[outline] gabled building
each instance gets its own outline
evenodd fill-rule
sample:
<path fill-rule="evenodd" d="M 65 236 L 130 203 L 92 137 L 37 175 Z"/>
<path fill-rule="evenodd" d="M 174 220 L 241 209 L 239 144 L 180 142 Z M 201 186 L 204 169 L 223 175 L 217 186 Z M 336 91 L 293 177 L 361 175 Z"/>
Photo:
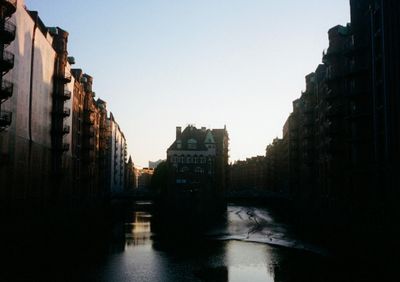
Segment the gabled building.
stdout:
<path fill-rule="evenodd" d="M 228 174 L 228 149 L 229 139 L 226 127 L 223 129 L 208 129 L 204 127 L 199 129 L 192 125 L 188 125 L 182 132 L 181 126 L 176 128 L 176 139 L 167 150 L 167 162 L 170 168 L 170 192 L 175 199 L 180 198 L 186 199 L 182 205 L 188 204 L 187 208 L 194 204 L 193 208 L 197 208 L 197 211 L 202 212 L 208 202 L 211 208 L 213 204 L 221 200 L 226 189 Z"/>

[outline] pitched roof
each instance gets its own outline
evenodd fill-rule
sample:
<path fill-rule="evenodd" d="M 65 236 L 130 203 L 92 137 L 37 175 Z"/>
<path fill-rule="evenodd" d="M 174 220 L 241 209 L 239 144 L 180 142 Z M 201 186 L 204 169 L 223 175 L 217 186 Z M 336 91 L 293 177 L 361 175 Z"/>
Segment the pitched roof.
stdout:
<path fill-rule="evenodd" d="M 168 150 L 189 150 L 195 151 L 202 150 L 207 150 L 207 148 L 204 143 L 207 133 L 211 131 L 210 130 L 198 129 L 194 126 L 188 125 L 183 131 L 179 139 L 174 141 L 170 147 L 169 146 Z M 188 147 L 188 141 L 192 139 L 197 142 L 196 150 Z M 181 141 L 182 147 L 179 149 L 177 147 L 177 141 Z"/>

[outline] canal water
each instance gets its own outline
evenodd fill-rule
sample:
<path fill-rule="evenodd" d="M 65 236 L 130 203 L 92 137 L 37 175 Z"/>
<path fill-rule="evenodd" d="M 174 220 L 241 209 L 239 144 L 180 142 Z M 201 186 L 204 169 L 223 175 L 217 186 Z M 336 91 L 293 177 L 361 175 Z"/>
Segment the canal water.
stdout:
<path fill-rule="evenodd" d="M 6 260 L 0 273 L 0 281 L 183 281 L 272 281 L 276 282 L 315 281 L 379 281 L 372 277 L 370 268 L 354 263 L 350 264 L 333 258 L 327 250 L 315 244 L 299 239 L 291 227 L 278 220 L 270 210 L 260 207 L 230 204 L 224 217 L 220 222 L 194 236 L 190 233 L 185 234 L 185 223 L 179 215 L 170 215 L 163 226 L 169 226 L 177 232 L 160 232 L 154 225 L 154 216 L 150 202 L 135 202 L 124 209 L 107 224 L 87 224 L 74 229 L 54 227 L 50 222 L 46 231 L 30 228 L 2 243 L 2 253 Z"/>

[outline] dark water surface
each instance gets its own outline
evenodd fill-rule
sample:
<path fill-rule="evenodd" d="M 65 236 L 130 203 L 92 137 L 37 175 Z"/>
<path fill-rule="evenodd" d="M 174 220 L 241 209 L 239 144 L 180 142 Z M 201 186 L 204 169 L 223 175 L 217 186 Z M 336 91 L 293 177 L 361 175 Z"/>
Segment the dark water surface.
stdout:
<path fill-rule="evenodd" d="M 376 270 L 360 263 L 349 263 L 332 257 L 325 249 L 311 243 L 298 239 L 290 226 L 276 220 L 272 212 L 265 208 L 229 204 L 225 218 L 219 223 L 205 231 L 195 234 L 185 233 L 185 223 L 179 215 L 170 215 L 164 225 L 177 232 L 159 232 L 154 225 L 154 215 L 149 202 L 137 202 L 128 206 L 111 219 L 99 215 L 95 224 L 88 222 L 77 226 L 68 222 L 39 222 L 36 227 L 22 221 L 17 225 L 30 227 L 4 231 L 9 235 L 2 240 L 1 247 L 3 263 L 0 273 L 0 281 L 186 281 L 273 281 L 277 282 L 312 281 L 376 281 Z"/>

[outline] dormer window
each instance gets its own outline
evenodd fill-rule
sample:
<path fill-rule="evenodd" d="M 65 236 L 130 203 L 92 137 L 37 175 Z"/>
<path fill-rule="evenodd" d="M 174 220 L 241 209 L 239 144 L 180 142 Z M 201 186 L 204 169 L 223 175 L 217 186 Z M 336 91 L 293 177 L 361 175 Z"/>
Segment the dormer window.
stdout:
<path fill-rule="evenodd" d="M 197 149 L 197 141 L 194 139 L 189 139 L 188 142 L 188 149 Z"/>
<path fill-rule="evenodd" d="M 178 140 L 176 141 L 177 149 L 181 149 L 182 148 L 182 144 L 181 140 Z"/>

